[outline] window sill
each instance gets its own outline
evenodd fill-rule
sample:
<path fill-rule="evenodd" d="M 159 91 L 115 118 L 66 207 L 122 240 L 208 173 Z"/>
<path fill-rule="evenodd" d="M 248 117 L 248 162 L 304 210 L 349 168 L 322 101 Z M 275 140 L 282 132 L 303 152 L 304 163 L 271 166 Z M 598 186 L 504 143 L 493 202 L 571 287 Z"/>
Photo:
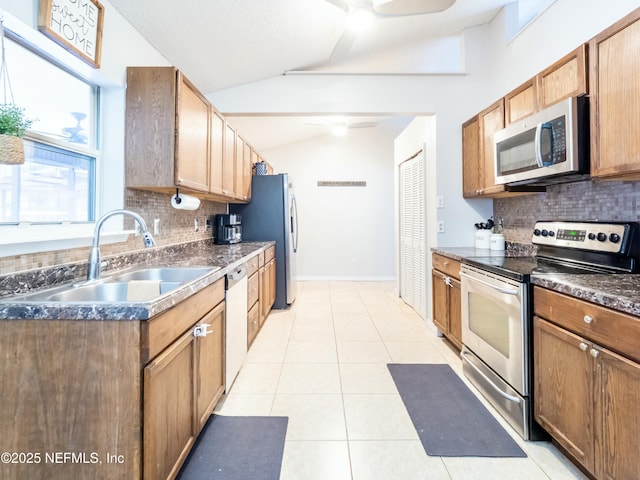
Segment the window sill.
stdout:
<path fill-rule="evenodd" d="M 0 227 L 1 236 L 0 241 L 0 257 L 8 257 L 12 256 L 78 248 L 91 246 L 94 230 L 94 224 L 72 225 L 43 225 L 9 226 Z M 129 235 L 135 232 L 122 230 L 112 231 L 102 230 L 100 234 L 100 245 L 126 241 Z"/>

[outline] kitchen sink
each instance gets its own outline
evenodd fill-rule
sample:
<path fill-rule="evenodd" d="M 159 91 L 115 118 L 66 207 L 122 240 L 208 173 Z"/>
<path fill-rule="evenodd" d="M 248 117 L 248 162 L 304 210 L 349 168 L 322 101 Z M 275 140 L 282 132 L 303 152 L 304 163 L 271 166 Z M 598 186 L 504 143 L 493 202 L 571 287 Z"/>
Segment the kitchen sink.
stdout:
<path fill-rule="evenodd" d="M 207 274 L 212 273 L 221 268 L 219 267 L 161 267 L 157 268 L 148 268 L 140 269 L 106 278 L 104 280 L 107 282 L 128 282 L 134 280 L 142 281 L 143 280 L 180 283 L 187 283 Z"/>
<path fill-rule="evenodd" d="M 10 301 L 29 303 L 124 303 L 129 302 L 152 301 L 169 292 L 210 273 L 217 271 L 221 267 L 161 267 L 159 268 L 142 268 L 104 278 L 96 282 L 73 284 L 62 286 L 47 290 L 14 297 Z"/>

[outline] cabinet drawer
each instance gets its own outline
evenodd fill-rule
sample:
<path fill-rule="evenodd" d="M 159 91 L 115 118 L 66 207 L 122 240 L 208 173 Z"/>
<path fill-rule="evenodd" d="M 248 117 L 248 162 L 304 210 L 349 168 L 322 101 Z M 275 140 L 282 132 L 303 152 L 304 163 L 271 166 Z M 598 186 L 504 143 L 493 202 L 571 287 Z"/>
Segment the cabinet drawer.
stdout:
<path fill-rule="evenodd" d="M 264 262 L 267 263 L 272 259 L 275 257 L 275 246 L 271 246 L 267 248 L 265 252 Z"/>
<path fill-rule="evenodd" d="M 257 254 L 249 259 L 247 262 L 247 274 L 249 277 L 255 273 L 258 270 L 259 266 L 259 255 Z"/>
<path fill-rule="evenodd" d="M 248 278 L 247 303 L 249 311 L 259 299 L 259 276 L 256 272 Z"/>
<path fill-rule="evenodd" d="M 143 363 L 146 363 L 161 352 L 184 332 L 213 308 L 223 301 L 225 292 L 224 277 L 210 285 L 166 311 L 143 323 L 143 347 L 142 355 Z"/>
<path fill-rule="evenodd" d="M 566 295 L 536 286 L 534 290 L 534 313 L 587 339 L 631 358 L 636 361 L 640 361 L 640 318 L 619 312 Z"/>
<path fill-rule="evenodd" d="M 456 260 L 434 253 L 432 255 L 432 267 L 444 273 L 457 279 L 460 279 L 460 262 Z"/>

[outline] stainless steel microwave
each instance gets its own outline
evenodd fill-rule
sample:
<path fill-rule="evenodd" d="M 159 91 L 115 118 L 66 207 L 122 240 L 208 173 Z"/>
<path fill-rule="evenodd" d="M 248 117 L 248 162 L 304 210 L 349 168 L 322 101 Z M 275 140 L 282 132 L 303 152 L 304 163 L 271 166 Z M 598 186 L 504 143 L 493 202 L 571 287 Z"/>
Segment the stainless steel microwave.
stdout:
<path fill-rule="evenodd" d="M 495 184 L 521 185 L 525 184 L 546 185 L 581 180 L 589 177 L 589 117 L 587 97 L 572 97 L 510 125 L 494 134 Z"/>

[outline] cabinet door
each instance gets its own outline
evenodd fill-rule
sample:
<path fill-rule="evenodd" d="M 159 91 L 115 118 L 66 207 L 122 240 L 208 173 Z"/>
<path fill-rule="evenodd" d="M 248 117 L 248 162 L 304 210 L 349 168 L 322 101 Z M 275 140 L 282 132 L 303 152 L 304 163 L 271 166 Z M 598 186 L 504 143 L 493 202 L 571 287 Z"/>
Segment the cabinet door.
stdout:
<path fill-rule="evenodd" d="M 247 143 L 245 143 L 243 178 L 243 188 L 242 193 L 245 200 L 250 200 L 251 196 L 252 165 L 251 160 L 253 155 L 254 149 Z"/>
<path fill-rule="evenodd" d="M 273 260 L 268 263 L 267 267 L 268 271 L 268 278 L 269 276 L 268 283 L 269 292 L 268 299 L 268 308 L 266 313 L 268 314 L 268 312 L 275 303 L 276 291 L 276 267 L 275 260 Z"/>
<path fill-rule="evenodd" d="M 458 348 L 462 348 L 462 334 L 461 291 L 461 286 L 460 281 L 454 278 L 450 278 L 450 284 L 448 292 L 448 314 L 449 338 Z"/>
<path fill-rule="evenodd" d="M 245 171 L 244 173 L 245 164 L 244 157 L 245 153 L 246 141 L 238 134 L 236 137 L 236 151 L 235 162 L 234 193 L 235 198 L 242 200 L 246 200 L 244 193 L 244 179 Z"/>
<path fill-rule="evenodd" d="M 478 196 L 480 191 L 483 186 L 484 172 L 484 166 L 480 159 L 479 121 L 477 115 L 463 124 L 462 129 L 462 143 L 463 149 L 462 153 L 463 189 L 463 197 L 473 197 Z"/>
<path fill-rule="evenodd" d="M 596 37 L 589 43 L 591 135 L 591 175 L 595 177 L 637 176 L 640 171 L 640 88 L 637 81 L 640 76 L 640 56 L 637 51 L 640 40 L 640 8 Z"/>
<path fill-rule="evenodd" d="M 177 122 L 175 162 L 175 186 L 187 187 L 204 192 L 209 192 L 209 147 L 208 143 L 209 133 L 209 104 L 185 77 L 179 74 L 177 102 Z"/>
<path fill-rule="evenodd" d="M 495 194 L 507 191 L 504 185 L 495 185 L 494 150 L 493 136 L 495 132 L 504 128 L 504 101 L 501 99 L 485 110 L 479 115 L 480 135 L 480 160 L 484 168 L 484 174 L 482 184 L 481 193 L 485 195 Z"/>
<path fill-rule="evenodd" d="M 432 270 L 432 309 L 433 311 L 432 320 L 435 326 L 445 335 L 449 333 L 448 318 L 448 287 L 445 280 L 446 276 L 437 270 Z"/>
<path fill-rule="evenodd" d="M 236 144 L 236 131 L 231 125 L 225 122 L 225 130 L 224 153 L 222 173 L 223 177 L 223 192 L 225 196 L 233 197 L 235 186 L 235 166 Z"/>
<path fill-rule="evenodd" d="M 524 118 L 534 113 L 538 110 L 536 78 L 533 78 L 522 85 L 505 96 L 505 122 L 508 124 Z"/>
<path fill-rule="evenodd" d="M 209 192 L 217 194 L 223 194 L 223 182 L 224 146 L 225 124 L 223 118 L 220 113 L 216 111 L 212 108 L 211 114 L 210 139 L 210 171 Z"/>
<path fill-rule="evenodd" d="M 198 433 L 205 424 L 224 390 L 223 379 L 223 358 L 225 303 L 223 302 L 217 306 L 202 319 L 199 325 L 208 324 L 206 336 L 197 337 L 196 360 L 196 376 L 197 426 Z"/>
<path fill-rule="evenodd" d="M 595 426 L 596 452 L 596 477 L 606 480 L 635 480 L 640 478 L 640 419 L 638 412 L 640 401 L 640 365 L 624 358 L 603 348 L 595 347 L 597 354 L 598 364 L 595 387 L 596 422 Z"/>
<path fill-rule="evenodd" d="M 259 303 L 255 303 L 250 309 L 248 313 L 247 320 L 248 323 L 247 328 L 247 347 L 250 347 L 254 340 L 259 330 L 260 326 L 260 307 Z"/>
<path fill-rule="evenodd" d="M 150 480 L 174 478 L 195 440 L 194 423 L 194 411 L 195 407 L 193 386 L 194 378 L 195 340 L 191 329 L 145 367 L 144 372 L 144 418 L 143 423 L 144 451 L 144 479 Z"/>
<path fill-rule="evenodd" d="M 259 305 L 260 309 L 259 322 L 261 327 L 265 320 L 268 312 L 268 295 L 269 289 L 268 282 L 268 278 L 266 266 L 261 266 L 258 272 L 259 278 Z"/>
<path fill-rule="evenodd" d="M 584 95 L 588 93 L 587 84 L 587 72 L 586 55 L 587 47 L 585 43 L 575 50 L 537 75 L 537 79 L 538 101 L 539 109 L 543 109 L 570 97 Z"/>
<path fill-rule="evenodd" d="M 594 469 L 594 454 L 593 431 L 594 425 L 593 402 L 593 357 L 588 353 L 593 346 L 580 337 L 534 316 L 534 410 L 536 420 L 571 454 L 590 471 Z"/>

